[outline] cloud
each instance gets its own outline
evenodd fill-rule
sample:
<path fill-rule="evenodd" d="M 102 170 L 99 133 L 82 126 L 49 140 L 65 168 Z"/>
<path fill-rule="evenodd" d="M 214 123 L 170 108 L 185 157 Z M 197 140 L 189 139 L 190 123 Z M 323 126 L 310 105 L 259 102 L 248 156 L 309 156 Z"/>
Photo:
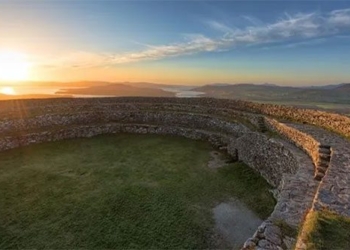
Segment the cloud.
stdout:
<path fill-rule="evenodd" d="M 262 21 L 256 18 L 251 16 L 243 15 L 242 17 L 246 20 L 250 22 L 251 24 L 256 26 L 264 24 L 261 22 Z"/>
<path fill-rule="evenodd" d="M 326 42 L 329 39 L 323 38 L 315 38 L 317 39 L 313 39 L 299 42 L 293 42 L 285 44 L 280 44 L 268 46 L 262 48 L 263 50 L 278 49 L 295 48 L 309 46 L 318 45 Z"/>
<path fill-rule="evenodd" d="M 329 23 L 338 26 L 345 26 L 350 27 L 350 9 L 344 9 L 342 10 L 336 10 L 331 12 L 329 19 Z"/>
<path fill-rule="evenodd" d="M 32 58 L 31 60 L 34 65 L 38 65 L 41 67 L 50 69 L 63 68 L 86 68 L 99 66 L 106 65 L 110 65 L 113 57 L 109 54 L 103 54 L 81 51 L 76 51 L 74 52 L 70 52 L 58 57 L 53 55 L 39 58 Z"/>
<path fill-rule="evenodd" d="M 180 42 L 167 45 L 153 46 L 149 46 L 144 50 L 133 52 L 129 52 L 122 54 L 96 54 L 85 52 L 78 52 L 55 60 L 55 63 L 62 66 L 69 65 L 76 67 L 84 67 L 105 66 L 151 60 L 158 60 L 166 58 L 195 54 L 203 52 L 216 52 L 235 48 L 240 46 L 255 45 L 298 40 L 301 46 L 304 41 L 335 35 L 340 35 L 349 33 L 350 29 L 350 9 L 342 9 L 333 11 L 326 13 L 315 12 L 311 13 L 301 13 L 293 15 L 285 14 L 280 19 L 273 23 L 265 24 L 252 17 L 243 17 L 254 24 L 243 29 L 231 28 L 226 25 L 216 21 L 207 21 L 208 26 L 223 33 L 221 37 L 212 38 L 202 35 L 187 35 L 185 41 Z"/>
<path fill-rule="evenodd" d="M 216 30 L 220 32 L 227 33 L 233 33 L 236 29 L 237 28 L 232 28 L 224 24 L 214 20 L 210 20 L 205 23 L 211 28 Z"/>
<path fill-rule="evenodd" d="M 116 64 L 120 63 L 124 63 L 135 62 L 145 60 L 156 60 L 168 57 L 171 57 L 181 55 L 187 55 L 205 51 L 209 52 L 218 50 L 221 44 L 217 41 L 206 37 L 201 35 L 194 35 L 189 42 L 170 45 L 159 46 L 155 46 L 146 50 L 139 52 L 132 53 L 128 53 L 124 55 L 115 55 L 111 58 L 111 62 Z"/>

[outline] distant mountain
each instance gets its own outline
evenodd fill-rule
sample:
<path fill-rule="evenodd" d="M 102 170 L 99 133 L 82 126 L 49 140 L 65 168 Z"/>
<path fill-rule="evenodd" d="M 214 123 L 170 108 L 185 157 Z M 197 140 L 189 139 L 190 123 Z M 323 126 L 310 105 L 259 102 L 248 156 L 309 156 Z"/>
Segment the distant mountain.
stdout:
<path fill-rule="evenodd" d="M 302 87 L 300 88 L 313 89 L 336 89 L 343 86 L 349 85 L 349 83 L 343 83 L 339 84 L 333 84 L 329 85 L 317 86 L 308 86 Z"/>
<path fill-rule="evenodd" d="M 339 84 L 338 87 L 335 88 L 336 91 L 347 91 L 349 94 L 350 88 L 350 83 L 345 83 L 343 84 Z M 350 100 L 350 97 L 349 98 Z"/>
<path fill-rule="evenodd" d="M 85 81 L 65 82 L 45 81 L 25 81 L 11 82 L 7 82 L 1 81 L 0 83 L 0 87 L 3 86 L 27 86 L 42 87 L 46 87 L 67 88 L 80 87 L 101 86 L 111 84 L 110 82 L 98 81 Z"/>
<path fill-rule="evenodd" d="M 0 81 L 0 86 L 12 86 L 10 85 L 19 86 L 26 86 L 45 87 L 68 88 L 75 88 L 92 87 L 105 86 L 113 84 L 121 84 L 135 87 L 144 88 L 157 88 L 159 89 L 164 88 L 175 87 L 173 88 L 180 87 L 193 88 L 197 86 L 192 86 L 177 84 L 166 84 L 146 82 L 118 82 L 96 81 L 80 81 L 66 82 L 44 81 L 28 81 L 8 82 Z"/>
<path fill-rule="evenodd" d="M 342 84 L 319 87 L 289 87 L 273 85 L 239 84 L 227 85 L 223 86 L 213 85 L 206 85 L 192 90 L 197 91 L 205 92 L 205 96 L 220 98 L 230 98 L 264 102 L 285 102 L 296 103 L 300 102 L 317 103 L 333 103 L 350 104 L 350 84 Z"/>
<path fill-rule="evenodd" d="M 245 84 L 237 84 L 233 85 L 222 85 L 224 86 L 216 85 L 206 85 L 192 90 L 196 91 L 205 92 L 207 96 L 212 96 L 220 98 L 226 98 L 249 99 L 258 99 L 263 98 L 282 97 L 299 90 L 297 88 L 289 87 L 271 86 L 267 85 Z"/>
<path fill-rule="evenodd" d="M 274 87 L 272 86 L 277 86 L 279 85 L 269 83 L 265 83 L 261 85 L 265 86 L 269 86 Z"/>
<path fill-rule="evenodd" d="M 159 89 L 168 88 L 193 88 L 197 86 L 191 86 L 176 84 L 164 84 L 158 83 L 140 82 L 122 82 L 120 83 L 114 83 L 117 84 L 123 84 L 135 87 L 148 88 L 155 88 Z"/>
<path fill-rule="evenodd" d="M 90 95 L 99 96 L 97 95 L 106 96 L 153 96 L 166 97 L 170 97 L 174 96 L 174 93 L 169 92 L 156 88 L 146 88 L 136 87 L 124 84 L 110 84 L 102 86 L 94 86 L 85 88 L 69 89 L 62 89 L 55 94 L 60 94 L 83 95 Z"/>
<path fill-rule="evenodd" d="M 277 86 L 279 85 L 268 83 L 259 84 L 249 83 L 241 83 L 237 84 L 223 83 L 210 83 L 212 84 L 203 85 L 206 86 L 226 86 L 241 85 L 247 85 L 262 86 Z"/>
<path fill-rule="evenodd" d="M 229 86 L 232 84 L 224 83 L 214 83 L 206 85 L 207 86 Z"/>
<path fill-rule="evenodd" d="M 69 95 L 61 95 L 37 94 L 19 95 L 10 95 L 0 94 L 0 100 L 6 100 L 23 99 L 40 99 L 57 98 L 69 98 L 73 96 Z"/>
<path fill-rule="evenodd" d="M 310 108 L 334 110 L 341 113 L 350 114 L 350 83 L 345 83 L 321 86 L 292 87 L 275 85 L 270 83 L 259 84 L 247 83 L 238 84 L 218 83 L 214 83 L 199 87 L 184 85 L 172 85 L 144 82 L 115 82 L 115 83 L 100 81 L 79 81 L 75 82 L 21 82 L 15 83 L 16 89 L 24 88 L 22 89 L 33 90 L 33 93 L 27 91 L 28 95 L 18 95 L 14 96 L 4 95 L 0 95 L 0 100 L 11 99 L 53 98 L 79 96 L 83 97 L 94 96 L 148 96 L 171 97 L 176 96 L 180 97 L 185 96 L 184 93 L 190 92 L 197 93 L 197 95 L 190 94 L 189 97 L 196 96 L 209 97 L 246 100 L 267 103 L 285 104 Z M 55 90 L 57 95 L 52 95 L 53 92 L 43 92 L 48 87 Z M 0 86 L 12 86 L 8 83 L 0 83 Z M 36 93 L 49 93 L 47 94 L 36 94 L 35 91 L 42 89 Z"/>

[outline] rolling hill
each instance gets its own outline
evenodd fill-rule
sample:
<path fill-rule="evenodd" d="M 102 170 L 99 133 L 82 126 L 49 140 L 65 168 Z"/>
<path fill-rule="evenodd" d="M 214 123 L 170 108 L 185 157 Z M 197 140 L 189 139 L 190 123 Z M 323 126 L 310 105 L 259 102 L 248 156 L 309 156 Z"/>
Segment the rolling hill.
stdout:
<path fill-rule="evenodd" d="M 329 87 L 287 87 L 267 84 L 263 85 L 249 84 L 223 85 L 213 84 L 215 85 L 206 85 L 192 90 L 204 92 L 206 96 L 221 98 L 229 98 L 265 102 L 294 102 L 317 103 L 329 103 L 350 104 L 350 83 L 345 84 L 333 85 L 332 89 Z"/>
<path fill-rule="evenodd" d="M 175 94 L 156 88 L 148 88 L 136 87 L 124 84 L 108 84 L 110 85 L 98 86 L 93 86 L 85 88 L 71 89 L 62 89 L 56 92 L 56 94 L 80 95 L 109 96 L 152 96 L 167 97 L 171 97 Z"/>

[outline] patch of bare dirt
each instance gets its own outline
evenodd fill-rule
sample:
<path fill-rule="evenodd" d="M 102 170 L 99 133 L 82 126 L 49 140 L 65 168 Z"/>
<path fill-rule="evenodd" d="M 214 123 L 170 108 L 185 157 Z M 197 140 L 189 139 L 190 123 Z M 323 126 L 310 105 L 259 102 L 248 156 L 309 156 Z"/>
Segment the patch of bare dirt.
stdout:
<path fill-rule="evenodd" d="M 223 153 L 219 151 L 214 150 L 210 152 L 210 156 L 211 156 L 210 160 L 208 162 L 208 167 L 212 169 L 217 169 L 223 167 L 227 165 L 229 161 L 229 158 Z"/>
<path fill-rule="evenodd" d="M 244 204 L 238 200 L 232 198 L 229 202 L 221 203 L 213 208 L 213 212 L 215 223 L 215 231 L 219 238 L 222 242 L 218 241 L 218 246 L 220 249 L 222 245 L 225 249 L 227 245 L 234 249 L 240 249 L 246 240 L 252 236 L 262 221 L 259 217 Z"/>

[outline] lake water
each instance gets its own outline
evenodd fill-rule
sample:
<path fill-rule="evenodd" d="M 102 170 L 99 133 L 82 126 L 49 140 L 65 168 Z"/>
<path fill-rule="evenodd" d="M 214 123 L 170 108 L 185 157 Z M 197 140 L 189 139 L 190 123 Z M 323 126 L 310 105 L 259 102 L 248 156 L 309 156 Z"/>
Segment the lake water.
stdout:
<path fill-rule="evenodd" d="M 13 86 L 2 86 L 4 87 L 0 87 L 0 93 L 6 94 L 10 94 L 1 90 L 7 90 L 11 89 L 11 91 L 17 95 L 39 94 L 41 94 L 56 95 L 54 94 L 62 88 L 52 87 L 33 87 L 17 86 L 19 87 Z M 194 87 L 184 87 L 180 86 L 182 87 L 174 87 L 160 88 L 163 90 L 169 92 L 175 93 L 175 96 L 180 98 L 181 97 L 185 97 L 190 98 L 199 97 L 205 93 L 191 90 Z M 114 95 L 72 95 L 73 97 L 80 98 L 86 98 L 107 97 L 114 97 Z M 68 88 L 71 89 L 75 89 L 73 88 Z"/>
<path fill-rule="evenodd" d="M 166 88 L 160 88 L 163 90 L 169 92 L 175 93 L 175 96 L 178 97 L 191 97 L 191 98 L 195 97 L 199 97 L 204 94 L 204 92 L 194 91 L 191 89 L 194 87 L 170 87 Z"/>

